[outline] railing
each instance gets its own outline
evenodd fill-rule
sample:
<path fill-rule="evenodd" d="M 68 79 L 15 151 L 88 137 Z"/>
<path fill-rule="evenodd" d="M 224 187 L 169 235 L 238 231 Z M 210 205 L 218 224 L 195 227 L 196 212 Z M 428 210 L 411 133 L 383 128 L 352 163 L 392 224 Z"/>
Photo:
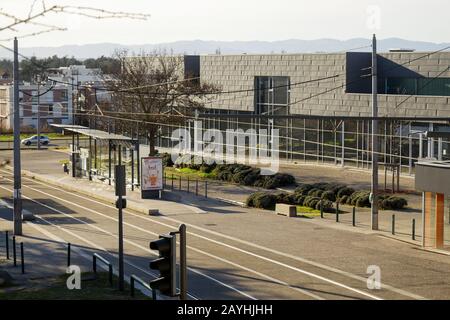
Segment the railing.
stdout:
<path fill-rule="evenodd" d="M 96 275 L 97 271 L 97 260 L 98 260 L 103 263 L 108 267 L 109 275 L 109 282 L 112 287 L 113 283 L 113 267 L 111 263 L 107 260 L 96 253 L 94 253 L 93 256 L 93 271 Z"/>
<path fill-rule="evenodd" d="M 152 292 L 152 298 L 153 300 L 157 300 L 156 295 L 156 291 L 151 288 L 147 283 L 135 275 L 131 275 L 130 278 L 130 287 L 131 297 L 134 297 L 135 295 L 135 284 L 136 282 L 143 286 L 146 289 Z"/>

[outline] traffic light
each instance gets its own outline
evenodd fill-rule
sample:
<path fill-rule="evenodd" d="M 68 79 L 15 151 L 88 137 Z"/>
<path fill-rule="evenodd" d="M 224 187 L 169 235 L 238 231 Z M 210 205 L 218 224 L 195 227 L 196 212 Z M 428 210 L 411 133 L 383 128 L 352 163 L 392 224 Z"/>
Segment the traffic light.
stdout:
<path fill-rule="evenodd" d="M 159 278 L 150 282 L 150 286 L 152 289 L 159 290 L 161 294 L 172 297 L 176 296 L 176 235 L 161 235 L 160 239 L 150 242 L 150 249 L 159 251 L 159 258 L 151 262 L 150 263 L 150 269 L 157 270 L 160 272 Z"/>

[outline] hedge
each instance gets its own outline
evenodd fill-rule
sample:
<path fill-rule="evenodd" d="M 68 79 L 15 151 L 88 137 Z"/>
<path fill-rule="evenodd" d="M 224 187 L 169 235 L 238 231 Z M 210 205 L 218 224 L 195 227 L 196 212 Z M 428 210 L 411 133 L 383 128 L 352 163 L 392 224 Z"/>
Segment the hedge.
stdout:
<path fill-rule="evenodd" d="M 187 154 L 177 158 L 174 164 L 175 168 L 188 168 L 200 171 L 206 173 L 211 173 L 210 177 L 215 178 L 219 180 L 241 184 L 242 185 L 259 187 L 267 189 L 274 189 L 295 184 L 295 179 L 292 175 L 280 173 L 268 176 L 261 175 L 261 170 L 244 164 L 216 164 L 208 159 L 203 159 L 200 157 Z"/>
<path fill-rule="evenodd" d="M 303 184 L 296 188 L 294 192 L 294 198 L 296 197 L 300 199 L 304 202 L 311 200 L 311 197 L 334 202 L 360 207 L 371 207 L 370 198 L 370 191 L 362 190 L 355 191 L 354 189 L 342 184 L 330 183 L 320 182 L 322 183 L 307 184 Z M 380 208 L 385 209 L 397 210 L 402 209 L 407 205 L 407 201 L 403 198 L 396 196 L 379 195 L 379 204 Z M 317 204 L 317 201 L 313 201 L 312 204 Z"/>
<path fill-rule="evenodd" d="M 322 205 L 324 212 L 334 212 L 333 203 L 328 200 L 323 200 L 317 197 L 286 193 L 257 192 L 252 194 L 247 198 L 246 203 L 247 207 L 252 207 L 270 210 L 274 210 L 276 203 L 283 203 L 292 205 L 296 205 L 309 207 L 313 209 L 320 210 Z"/>

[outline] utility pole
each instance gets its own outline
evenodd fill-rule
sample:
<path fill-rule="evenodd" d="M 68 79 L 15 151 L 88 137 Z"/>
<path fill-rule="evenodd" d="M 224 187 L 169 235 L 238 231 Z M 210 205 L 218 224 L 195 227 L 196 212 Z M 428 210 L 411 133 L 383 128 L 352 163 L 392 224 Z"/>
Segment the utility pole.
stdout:
<path fill-rule="evenodd" d="M 118 211 L 118 241 L 119 261 L 119 290 L 122 291 L 124 290 L 124 259 L 123 236 L 123 211 L 126 207 L 126 200 L 123 198 L 126 194 L 126 172 L 125 167 L 122 163 L 122 144 L 115 144 L 116 148 L 118 148 L 118 157 L 119 165 L 115 165 L 115 187 L 117 199 L 116 204 Z"/>
<path fill-rule="evenodd" d="M 22 235 L 22 213 L 21 190 L 21 170 L 20 147 L 20 127 L 19 82 L 19 71 L 18 48 L 18 42 L 16 37 L 14 40 L 14 65 L 13 69 L 14 87 L 14 123 L 13 127 L 14 139 L 14 183 L 13 206 L 14 235 Z"/>
<path fill-rule="evenodd" d="M 371 214 L 371 224 L 372 230 L 378 230 L 378 155 L 379 151 L 378 130 L 378 120 L 373 119 L 372 122 L 372 180 L 371 191 L 372 195 Z M 378 117 L 378 100 L 377 93 L 378 95 L 377 70 L 377 43 L 376 36 L 374 33 L 372 43 L 372 117 Z"/>
<path fill-rule="evenodd" d="M 37 115 L 37 149 L 40 150 L 40 84 L 41 78 L 40 80 L 40 75 L 37 75 Z"/>

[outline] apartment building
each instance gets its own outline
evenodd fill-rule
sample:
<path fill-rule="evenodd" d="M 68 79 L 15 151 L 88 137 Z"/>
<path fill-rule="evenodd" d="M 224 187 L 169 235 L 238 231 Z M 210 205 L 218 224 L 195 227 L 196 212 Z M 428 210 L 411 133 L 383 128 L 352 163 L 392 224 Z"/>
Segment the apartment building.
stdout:
<path fill-rule="evenodd" d="M 36 129 L 38 125 L 38 111 L 39 109 L 40 126 L 42 130 L 48 129 L 48 125 L 53 123 L 58 124 L 72 124 L 72 92 L 70 86 L 62 85 L 52 85 L 48 84 L 39 86 L 36 84 L 25 84 L 19 86 L 20 115 L 21 131 L 31 131 Z M 12 131 L 13 127 L 13 85 L 0 85 L 0 125 L 2 132 Z"/>

